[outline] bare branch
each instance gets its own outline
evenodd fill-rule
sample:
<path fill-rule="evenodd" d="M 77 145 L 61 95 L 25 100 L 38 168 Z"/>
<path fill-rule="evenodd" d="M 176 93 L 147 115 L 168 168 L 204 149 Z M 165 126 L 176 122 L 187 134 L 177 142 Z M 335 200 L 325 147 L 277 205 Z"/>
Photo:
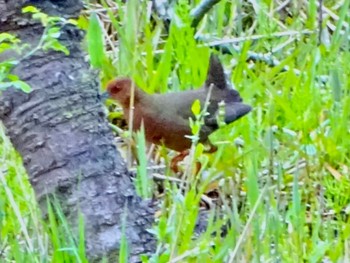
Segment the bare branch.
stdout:
<path fill-rule="evenodd" d="M 192 10 L 190 15 L 193 18 L 191 26 L 194 28 L 196 27 L 203 18 L 206 13 L 216 4 L 221 1 L 219 0 L 203 0 L 199 5 Z"/>

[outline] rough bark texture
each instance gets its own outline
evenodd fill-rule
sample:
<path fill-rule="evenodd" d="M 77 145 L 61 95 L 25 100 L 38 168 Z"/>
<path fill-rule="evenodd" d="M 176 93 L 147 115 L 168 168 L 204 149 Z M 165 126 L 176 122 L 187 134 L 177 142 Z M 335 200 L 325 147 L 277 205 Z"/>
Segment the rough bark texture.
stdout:
<path fill-rule="evenodd" d="M 131 256 L 130 262 L 138 261 L 138 255 L 153 250 L 154 240 L 147 230 L 153 222 L 153 209 L 149 203 L 142 202 L 136 195 L 124 164 L 113 142 L 113 136 L 109 128 L 99 95 L 97 74 L 91 71 L 85 55 L 81 48 L 83 33 L 75 28 L 67 26 L 62 29 L 61 41 L 70 51 L 69 57 L 61 52 L 50 51 L 45 53 L 40 51 L 24 60 L 12 72 L 31 85 L 33 90 L 29 95 L 11 88 L 0 95 L 0 117 L 14 146 L 22 156 L 38 201 L 44 214 L 46 209 L 46 198 L 52 194 L 56 195 L 70 224 L 76 229 L 78 216 L 78 211 L 82 212 L 85 222 L 87 253 L 92 258 L 98 258 L 102 255 L 116 255 L 120 242 L 123 213 L 127 213 L 126 235 L 129 243 Z M 49 14 L 64 17 L 77 16 L 82 8 L 81 2 L 77 0 L 63 1 L 8 1 L 0 0 L 0 31 L 16 34 L 25 43 L 29 43 L 32 49 L 40 39 L 43 28 L 21 14 L 21 6 L 34 5 Z M 10 56 L 10 54 L 2 55 L 1 59 Z M 110 260 L 116 261 L 115 257 Z"/>

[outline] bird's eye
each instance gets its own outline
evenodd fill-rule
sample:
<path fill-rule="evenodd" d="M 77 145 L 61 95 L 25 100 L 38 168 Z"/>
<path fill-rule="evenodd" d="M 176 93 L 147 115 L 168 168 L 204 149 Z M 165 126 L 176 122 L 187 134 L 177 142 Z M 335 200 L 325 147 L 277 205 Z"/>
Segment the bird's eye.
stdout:
<path fill-rule="evenodd" d="M 121 86 L 116 84 L 112 86 L 111 86 L 109 90 L 111 94 L 115 94 L 119 92 L 121 90 Z"/>

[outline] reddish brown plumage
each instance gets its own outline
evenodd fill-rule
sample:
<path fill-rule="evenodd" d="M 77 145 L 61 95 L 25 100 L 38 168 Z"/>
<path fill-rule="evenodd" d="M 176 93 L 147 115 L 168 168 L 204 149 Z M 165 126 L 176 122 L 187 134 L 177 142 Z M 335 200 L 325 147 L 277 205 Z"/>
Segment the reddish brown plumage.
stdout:
<path fill-rule="evenodd" d="M 216 57 L 212 55 L 210 61 L 207 80 L 204 86 L 199 89 L 173 93 L 161 94 L 147 94 L 134 84 L 130 78 L 118 78 L 109 82 L 107 86 L 107 91 L 112 99 L 116 100 L 123 108 L 126 120 L 129 121 L 130 106 L 131 86 L 135 85 L 134 92 L 133 130 L 139 130 L 143 121 L 145 131 L 145 136 L 147 141 L 158 145 L 163 144 L 168 148 L 178 151 L 183 151 L 191 147 L 191 140 L 184 136 L 191 135 L 191 130 L 189 124 L 189 118 L 193 116 L 191 109 L 194 100 L 199 99 L 202 107 L 207 97 L 209 86 L 213 83 L 208 110 L 209 115 L 205 117 L 205 122 L 200 131 L 200 141 L 204 143 L 208 141 L 208 136 L 218 128 L 217 119 L 218 102 L 225 101 L 225 122 L 230 123 L 247 114 L 251 109 L 250 105 L 243 104 L 239 93 L 231 88 L 227 84 L 222 66 L 220 62 Z"/>

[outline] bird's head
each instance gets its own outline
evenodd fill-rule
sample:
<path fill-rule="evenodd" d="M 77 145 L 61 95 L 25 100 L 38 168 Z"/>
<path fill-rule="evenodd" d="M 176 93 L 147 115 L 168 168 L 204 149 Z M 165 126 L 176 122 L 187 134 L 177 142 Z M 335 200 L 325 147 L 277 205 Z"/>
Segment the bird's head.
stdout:
<path fill-rule="evenodd" d="M 132 85 L 135 85 L 135 99 L 137 96 L 137 92 L 138 88 L 137 87 L 130 78 L 122 77 L 124 78 L 118 78 L 110 81 L 107 85 L 106 91 L 112 99 L 117 101 L 119 103 L 124 107 L 128 107 L 130 103 L 131 91 Z"/>

